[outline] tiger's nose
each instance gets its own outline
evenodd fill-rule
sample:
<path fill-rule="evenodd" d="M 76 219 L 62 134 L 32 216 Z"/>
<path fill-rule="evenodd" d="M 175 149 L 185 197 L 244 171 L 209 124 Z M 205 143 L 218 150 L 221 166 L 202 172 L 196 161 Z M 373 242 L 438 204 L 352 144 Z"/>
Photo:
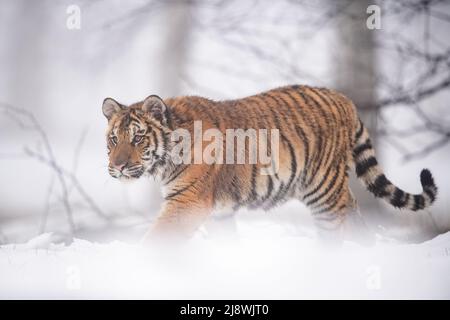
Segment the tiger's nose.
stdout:
<path fill-rule="evenodd" d="M 127 162 L 124 162 L 120 163 L 112 163 L 112 167 L 117 170 L 121 172 L 126 166 L 127 164 Z"/>

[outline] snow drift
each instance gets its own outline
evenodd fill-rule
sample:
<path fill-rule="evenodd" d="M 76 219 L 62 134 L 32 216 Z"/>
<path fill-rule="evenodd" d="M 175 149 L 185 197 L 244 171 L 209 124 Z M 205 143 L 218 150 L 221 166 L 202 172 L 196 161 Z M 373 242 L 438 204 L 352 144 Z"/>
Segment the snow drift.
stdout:
<path fill-rule="evenodd" d="M 119 242 L 103 244 L 77 239 L 70 245 L 55 244 L 53 234 L 44 234 L 24 244 L 0 246 L 0 298 L 54 298 L 197 299 L 301 299 L 305 298 L 410 299 L 450 299 L 450 232 L 420 244 L 401 244 L 379 239 L 374 247 L 367 248 L 351 243 L 345 243 L 340 249 L 326 250 L 317 246 L 313 238 L 301 235 L 289 235 L 270 228 L 252 225 L 253 234 L 226 240 L 207 237 L 200 234 L 189 242 L 175 248 L 143 248 L 138 245 Z M 249 226 L 239 225 L 241 231 Z"/>

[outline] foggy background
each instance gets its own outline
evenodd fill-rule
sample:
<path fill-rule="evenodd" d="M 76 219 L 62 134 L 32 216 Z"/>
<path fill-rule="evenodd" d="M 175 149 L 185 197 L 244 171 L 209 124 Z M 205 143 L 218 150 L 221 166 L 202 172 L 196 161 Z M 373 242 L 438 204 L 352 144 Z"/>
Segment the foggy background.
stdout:
<path fill-rule="evenodd" d="M 45 231 L 55 232 L 65 240 L 75 237 L 98 241 L 138 240 L 155 217 L 161 202 L 159 187 L 151 178 L 124 185 L 108 175 L 105 133 L 107 122 L 100 109 L 103 99 L 109 96 L 125 104 L 136 102 L 154 93 L 164 98 L 177 95 L 202 95 L 216 100 L 242 97 L 287 84 L 304 84 L 330 87 L 341 91 L 355 101 L 365 125 L 370 128 L 379 160 L 387 175 L 396 185 L 409 192 L 420 193 L 419 173 L 424 166 L 433 172 L 439 191 L 438 199 L 432 209 L 417 213 L 391 210 L 354 182 L 354 190 L 362 212 L 372 229 L 390 236 L 409 241 L 422 241 L 449 230 L 450 158 L 450 45 L 448 38 L 450 27 L 450 5 L 448 1 L 368 1 L 364 0 L 276 1 L 129 1 L 107 0 L 77 1 L 0 1 L 0 243 L 23 242 Z M 296 201 L 268 212 L 245 212 L 235 218 L 262 220 L 279 225 L 288 232 L 296 232 L 309 223 L 309 211 Z M 366 24 L 368 7 L 374 4 L 381 8 L 381 29 L 370 30 Z M 80 28 L 72 20 L 79 14 Z"/>

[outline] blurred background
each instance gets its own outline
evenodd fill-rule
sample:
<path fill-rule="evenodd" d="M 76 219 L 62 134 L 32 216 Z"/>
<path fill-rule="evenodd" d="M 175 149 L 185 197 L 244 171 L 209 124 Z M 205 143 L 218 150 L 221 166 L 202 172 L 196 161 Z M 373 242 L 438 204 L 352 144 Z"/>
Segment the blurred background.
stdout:
<path fill-rule="evenodd" d="M 449 196 L 450 192 L 450 42 L 450 2 L 441 0 L 359 1 L 340 0 L 220 1 L 137 0 L 133 1 L 105 0 L 76 1 L 54 0 L 0 0 L 0 243 L 19 243 L 45 232 L 53 232 L 69 242 L 73 236 L 94 241 L 137 240 L 157 215 L 161 200 L 158 184 L 151 179 L 124 184 L 108 176 L 105 139 L 106 121 L 100 109 L 103 99 L 109 96 L 125 104 L 136 102 L 151 94 L 157 94 L 164 98 L 177 95 L 202 95 L 216 100 L 242 97 L 275 87 L 294 83 L 329 87 L 342 91 L 354 101 L 372 134 L 379 159 L 387 175 L 396 185 L 410 192 L 420 193 L 419 173 L 424 166 L 431 170 L 440 189 L 437 203 L 429 210 L 417 213 L 391 210 L 354 182 L 354 188 L 363 215 L 372 229 L 389 237 L 416 243 L 450 230 Z M 309 227 L 309 212 L 299 203 L 289 203 L 268 213 L 244 212 L 236 217 L 237 221 L 257 220 L 279 225 L 286 233 L 299 234 Z"/>

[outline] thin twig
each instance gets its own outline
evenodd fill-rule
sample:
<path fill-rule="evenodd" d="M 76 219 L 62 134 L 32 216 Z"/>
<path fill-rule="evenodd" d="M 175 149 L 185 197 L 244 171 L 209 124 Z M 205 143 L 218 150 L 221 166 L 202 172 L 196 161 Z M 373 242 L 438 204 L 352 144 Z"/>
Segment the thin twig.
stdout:
<path fill-rule="evenodd" d="M 66 213 L 67 219 L 71 234 L 74 234 L 76 227 L 74 222 L 72 209 L 70 205 L 67 185 L 62 173 L 61 168 L 57 163 L 54 153 L 47 135 L 45 131 L 32 113 L 24 109 L 20 108 L 1 102 L 0 103 L 0 108 L 4 110 L 7 114 L 12 115 L 11 119 L 15 120 L 20 127 L 35 131 L 40 138 L 40 140 L 43 144 L 46 155 L 47 154 L 49 166 L 54 170 L 62 190 L 62 202 Z M 19 118 L 26 119 L 31 123 L 31 126 L 26 126 L 24 122 Z"/>

